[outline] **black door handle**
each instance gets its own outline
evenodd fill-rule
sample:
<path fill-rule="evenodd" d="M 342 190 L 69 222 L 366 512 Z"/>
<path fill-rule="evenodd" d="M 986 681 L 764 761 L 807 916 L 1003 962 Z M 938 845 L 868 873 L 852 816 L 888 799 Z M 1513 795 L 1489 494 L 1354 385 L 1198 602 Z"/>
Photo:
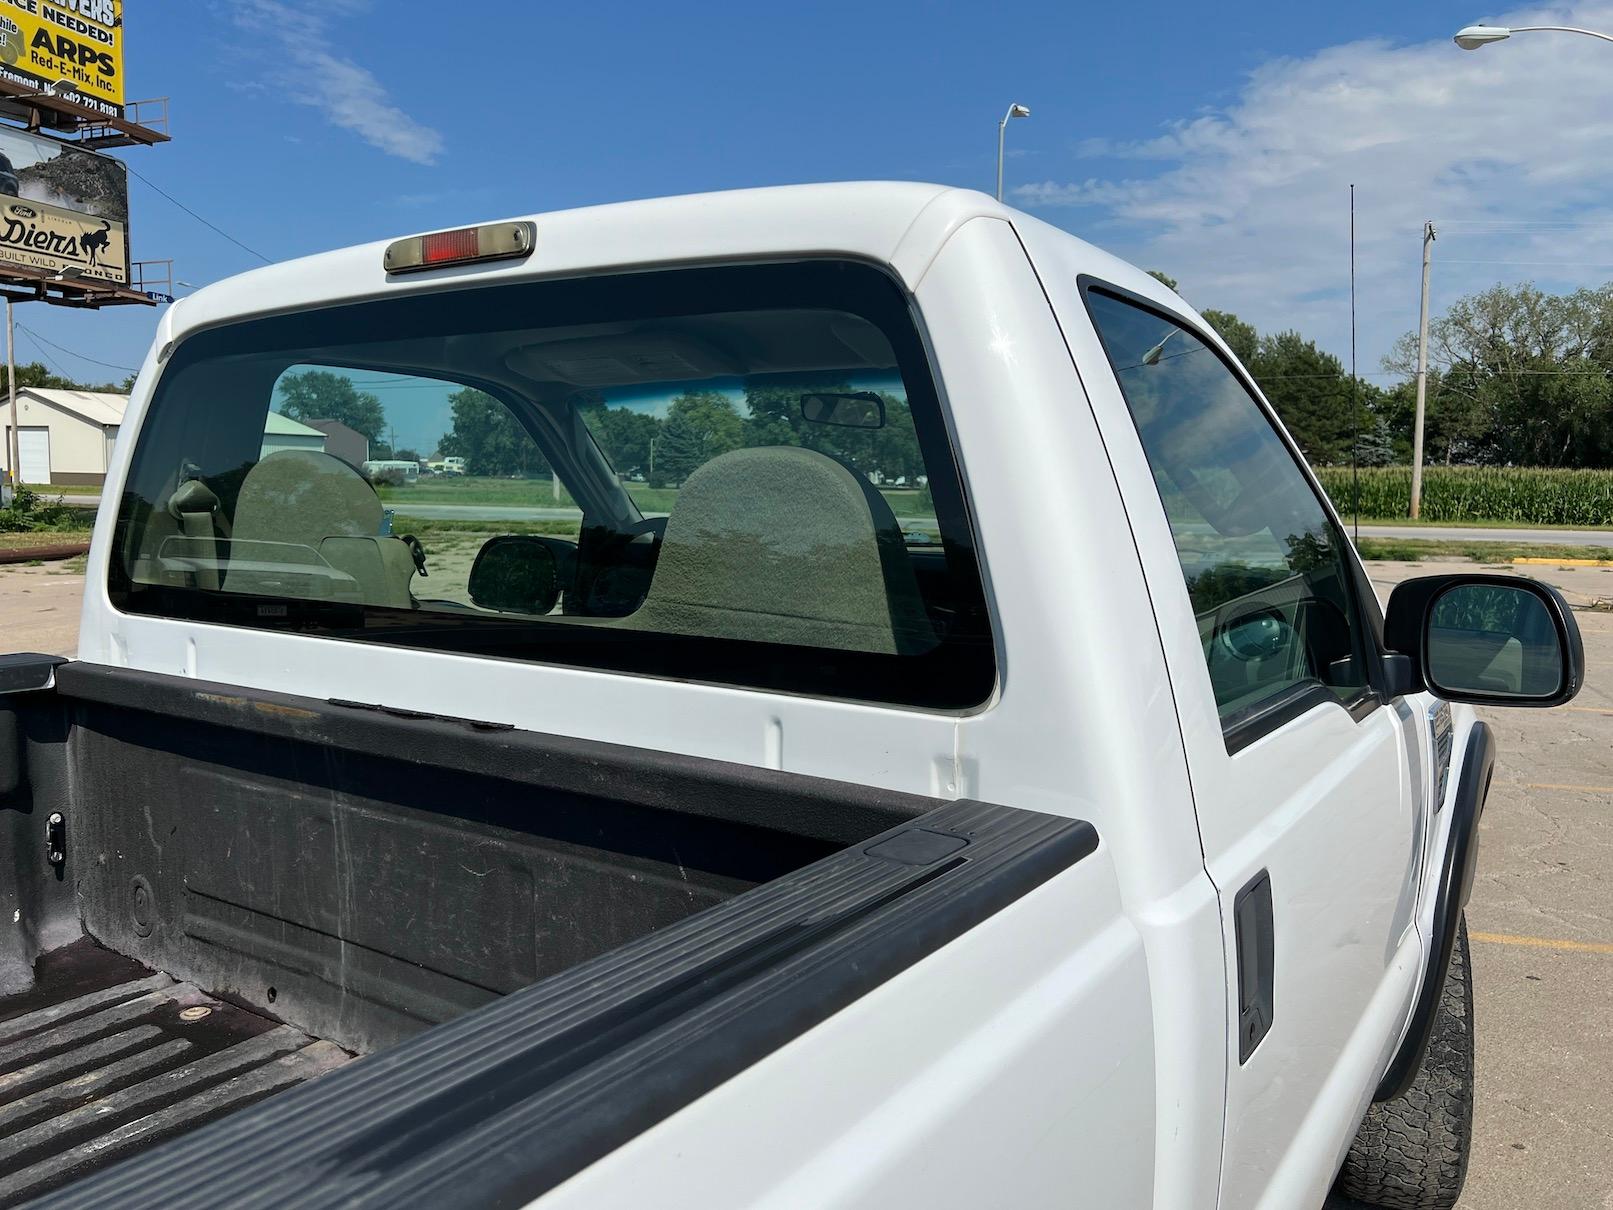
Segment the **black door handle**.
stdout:
<path fill-rule="evenodd" d="M 1238 1020 L 1240 1065 L 1246 1061 L 1272 1026 L 1274 1012 L 1274 928 L 1271 885 L 1268 871 L 1262 870 L 1234 898 L 1234 918 L 1239 1010 Z"/>

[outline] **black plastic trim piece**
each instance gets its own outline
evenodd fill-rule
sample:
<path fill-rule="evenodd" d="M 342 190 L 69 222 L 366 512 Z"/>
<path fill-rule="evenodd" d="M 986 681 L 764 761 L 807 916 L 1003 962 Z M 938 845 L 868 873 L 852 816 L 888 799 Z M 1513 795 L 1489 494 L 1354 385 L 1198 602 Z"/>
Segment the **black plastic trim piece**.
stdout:
<path fill-rule="evenodd" d="M 524 1205 L 1094 852 L 1099 838 L 1089 823 L 974 802 L 939 807 L 918 822 L 923 831 L 967 840 L 927 867 L 870 855 L 913 825 L 825 859 L 357 1063 L 100 1173 L 38 1204 L 58 1208 L 162 1204 L 175 1210 L 228 1205 L 323 1207 L 512 1207 Z"/>
<path fill-rule="evenodd" d="M 1346 701 L 1319 680 L 1310 680 L 1290 686 L 1224 724 L 1223 736 L 1227 752 L 1231 756 L 1296 719 L 1321 706 L 1332 705 L 1346 711 L 1355 722 L 1359 722 L 1381 706 L 1382 702 L 1375 692 L 1365 687 L 1355 699 Z"/>
<path fill-rule="evenodd" d="M 1263 869 L 1236 895 L 1234 903 L 1234 926 L 1238 979 L 1239 1013 L 1239 1064 L 1247 1062 L 1271 1028 L 1274 1018 L 1274 964 L 1275 942 L 1272 892 L 1269 871 Z"/>
<path fill-rule="evenodd" d="M 1472 888 L 1478 854 L 1479 822 L 1490 786 L 1495 760 L 1495 744 L 1490 730 L 1484 722 L 1475 722 L 1469 735 L 1456 794 L 1453 801 L 1450 829 L 1444 856 L 1422 982 L 1405 1037 L 1372 1097 L 1378 1102 L 1399 1098 L 1410 1088 L 1422 1061 L 1431 1037 L 1462 914 Z"/>
<path fill-rule="evenodd" d="M 166 720 L 218 726 L 350 752 L 398 760 L 442 772 L 489 774 L 541 789 L 608 798 L 632 805 L 748 824 L 757 824 L 756 802 L 766 801 L 770 827 L 815 839 L 848 846 L 936 808 L 940 800 L 774 770 L 635 747 L 518 730 L 505 725 L 433 715 L 366 704 L 322 700 L 75 661 L 59 670 L 56 692 L 63 698 L 158 714 Z"/>
<path fill-rule="evenodd" d="M 56 669 L 69 661 L 62 657 L 37 653 L 16 653 L 0 655 L 0 695 L 42 691 L 52 687 Z"/>

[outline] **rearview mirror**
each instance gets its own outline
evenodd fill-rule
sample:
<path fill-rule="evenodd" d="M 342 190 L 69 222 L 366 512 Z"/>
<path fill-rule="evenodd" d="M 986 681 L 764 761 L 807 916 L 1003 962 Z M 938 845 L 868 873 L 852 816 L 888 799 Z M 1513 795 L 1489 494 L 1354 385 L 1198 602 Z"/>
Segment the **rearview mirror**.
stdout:
<path fill-rule="evenodd" d="M 559 598 L 559 578 L 555 555 L 551 547 L 539 539 L 523 535 L 495 537 L 482 546 L 472 567 L 468 581 L 468 590 L 472 603 L 483 609 L 540 616 L 552 611 Z"/>
<path fill-rule="evenodd" d="M 874 392 L 855 392 L 851 393 L 811 393 L 800 396 L 801 415 L 810 423 L 869 429 L 878 429 L 885 426 L 886 418 L 883 400 Z"/>
<path fill-rule="evenodd" d="M 1548 585 L 1515 577 L 1471 574 L 1420 578 L 1398 585 L 1390 596 L 1384 635 L 1390 649 L 1409 657 L 1414 681 L 1446 700 L 1479 704 L 1548 707 L 1571 701 L 1583 684 L 1583 647 L 1577 624 L 1561 595 Z"/>

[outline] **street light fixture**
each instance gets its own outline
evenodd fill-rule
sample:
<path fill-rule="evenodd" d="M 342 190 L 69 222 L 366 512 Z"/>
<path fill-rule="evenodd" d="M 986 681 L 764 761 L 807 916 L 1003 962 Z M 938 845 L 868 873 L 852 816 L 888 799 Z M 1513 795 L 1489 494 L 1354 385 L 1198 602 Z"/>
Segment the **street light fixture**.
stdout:
<path fill-rule="evenodd" d="M 1435 237 L 1434 223 L 1428 221 L 1424 226 L 1421 311 L 1419 330 L 1416 405 L 1414 428 L 1413 474 L 1410 508 L 1411 519 L 1419 518 L 1422 474 L 1428 332 L 1428 299 L 1431 247 Z M 1455 34 L 1453 39 L 1457 46 L 1466 51 L 1475 51 L 1488 44 L 1505 40 L 1518 33 L 1541 32 L 1558 32 L 1578 34 L 1613 43 L 1613 35 L 1578 27 L 1556 26 L 1510 27 L 1477 24 L 1464 27 Z"/>
<path fill-rule="evenodd" d="M 1463 28 L 1454 35 L 1454 40 L 1458 47 L 1470 51 L 1478 50 L 1484 45 L 1510 38 L 1513 34 L 1531 32 L 1556 32 L 1573 33 L 1613 42 L 1613 35 L 1577 27 L 1555 26 L 1510 27 L 1474 25 Z"/>
<path fill-rule="evenodd" d="M 1030 117 L 1030 108 L 1017 102 L 1012 104 L 999 124 L 999 142 L 997 162 L 997 183 L 996 194 L 997 200 L 1001 201 L 1003 194 L 1003 171 L 1005 132 L 1006 126 L 1011 119 Z"/>

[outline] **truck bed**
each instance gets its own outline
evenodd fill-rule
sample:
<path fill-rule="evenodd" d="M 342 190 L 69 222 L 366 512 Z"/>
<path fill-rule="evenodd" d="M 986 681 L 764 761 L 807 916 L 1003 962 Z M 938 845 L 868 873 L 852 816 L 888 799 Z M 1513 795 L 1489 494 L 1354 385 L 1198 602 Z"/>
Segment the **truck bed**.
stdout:
<path fill-rule="evenodd" d="M 338 1046 L 224 1001 L 85 939 L 39 957 L 32 989 L 0 999 L 0 1207 L 18 1204 L 129 1154 L 342 1065 L 351 1057 Z"/>
<path fill-rule="evenodd" d="M 0 867 L 14 871 L 12 928 L 0 935 L 0 1119 L 0 1206 L 36 1198 L 58 1207 L 269 1205 L 521 1205 L 761 1058 L 1096 849 L 1089 825 L 1004 806 L 926 798 L 767 770 L 454 719 L 85 664 L 8 669 L 0 656 Z"/>

